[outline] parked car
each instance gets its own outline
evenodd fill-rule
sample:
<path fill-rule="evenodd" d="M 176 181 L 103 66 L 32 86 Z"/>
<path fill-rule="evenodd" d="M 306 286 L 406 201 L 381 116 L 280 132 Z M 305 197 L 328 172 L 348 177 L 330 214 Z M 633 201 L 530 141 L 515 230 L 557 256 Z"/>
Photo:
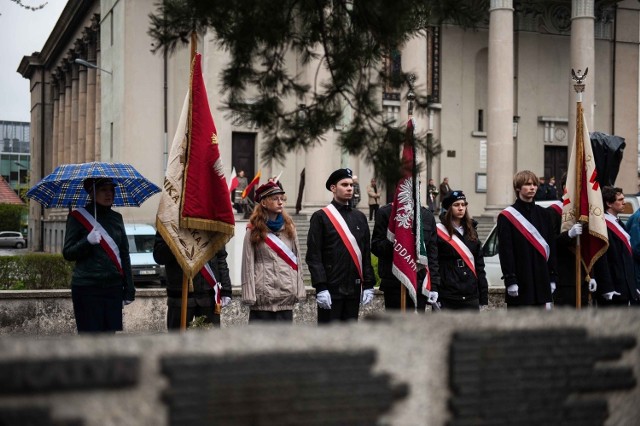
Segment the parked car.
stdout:
<path fill-rule="evenodd" d="M 19 232 L 15 231 L 2 231 L 0 234 L 0 247 L 12 247 L 20 249 L 27 246 L 27 242 L 23 235 Z"/>
<path fill-rule="evenodd" d="M 495 224 L 491 231 L 487 237 L 483 245 L 483 252 L 485 263 L 485 269 L 488 282 L 490 287 L 503 287 L 502 274 L 498 253 L 498 247 L 497 228 Z M 625 195 L 625 212 L 618 216 L 625 224 L 628 219 L 640 206 L 640 196 L 632 195 Z M 536 201 L 537 204 L 543 207 L 549 207 L 553 201 Z"/>
<path fill-rule="evenodd" d="M 153 250 L 156 230 L 153 226 L 146 224 L 126 224 L 125 228 L 128 238 L 133 278 L 134 282 L 137 286 L 153 284 L 166 286 L 166 278 L 164 266 L 157 264 L 153 258 Z"/>

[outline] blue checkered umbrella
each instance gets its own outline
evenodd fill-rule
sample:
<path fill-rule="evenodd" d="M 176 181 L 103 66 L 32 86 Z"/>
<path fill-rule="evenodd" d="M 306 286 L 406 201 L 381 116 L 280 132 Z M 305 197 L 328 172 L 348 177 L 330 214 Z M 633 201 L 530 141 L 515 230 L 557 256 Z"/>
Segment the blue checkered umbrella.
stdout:
<path fill-rule="evenodd" d="M 89 194 L 83 189 L 83 181 L 87 178 L 110 178 L 117 183 L 113 205 L 118 207 L 129 206 L 139 206 L 153 194 L 160 192 L 160 188 L 145 178 L 132 166 L 128 164 L 116 163 L 93 162 L 87 163 L 61 165 L 39 182 L 27 192 L 27 197 L 37 201 L 47 208 L 60 207 L 72 207 L 85 206 L 89 199 Z"/>

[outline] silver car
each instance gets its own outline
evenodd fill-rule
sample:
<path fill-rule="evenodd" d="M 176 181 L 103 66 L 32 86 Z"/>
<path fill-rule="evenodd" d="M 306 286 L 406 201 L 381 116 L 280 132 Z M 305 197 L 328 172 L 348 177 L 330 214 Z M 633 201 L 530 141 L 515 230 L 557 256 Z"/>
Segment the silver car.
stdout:
<path fill-rule="evenodd" d="M 8 231 L 2 231 L 0 234 L 0 247 L 14 247 L 19 249 L 27 246 L 26 240 L 20 232 Z"/>

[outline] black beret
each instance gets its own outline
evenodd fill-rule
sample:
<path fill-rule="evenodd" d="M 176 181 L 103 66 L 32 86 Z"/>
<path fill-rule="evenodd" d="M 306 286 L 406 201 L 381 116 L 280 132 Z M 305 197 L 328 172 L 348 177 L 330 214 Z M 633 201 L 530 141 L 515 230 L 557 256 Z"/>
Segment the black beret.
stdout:
<path fill-rule="evenodd" d="M 442 202 L 442 208 L 446 210 L 455 202 L 461 200 L 465 200 L 466 203 L 466 197 L 462 190 L 456 190 L 449 193 Z"/>
<path fill-rule="evenodd" d="M 352 170 L 348 168 L 340 169 L 333 172 L 329 177 L 326 182 L 326 190 L 330 190 L 331 185 L 337 184 L 340 180 L 347 178 L 352 178 L 353 174 L 352 175 Z"/>

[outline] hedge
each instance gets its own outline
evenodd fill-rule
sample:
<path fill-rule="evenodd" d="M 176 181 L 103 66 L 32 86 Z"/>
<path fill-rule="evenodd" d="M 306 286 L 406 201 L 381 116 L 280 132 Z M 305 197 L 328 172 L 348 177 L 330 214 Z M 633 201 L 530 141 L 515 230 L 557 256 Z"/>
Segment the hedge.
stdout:
<path fill-rule="evenodd" d="M 60 254 L 32 253 L 23 255 L 17 256 L 0 256 L 0 289 L 5 290 L 30 290 L 53 289 L 69 289 L 74 264 L 65 260 Z"/>

